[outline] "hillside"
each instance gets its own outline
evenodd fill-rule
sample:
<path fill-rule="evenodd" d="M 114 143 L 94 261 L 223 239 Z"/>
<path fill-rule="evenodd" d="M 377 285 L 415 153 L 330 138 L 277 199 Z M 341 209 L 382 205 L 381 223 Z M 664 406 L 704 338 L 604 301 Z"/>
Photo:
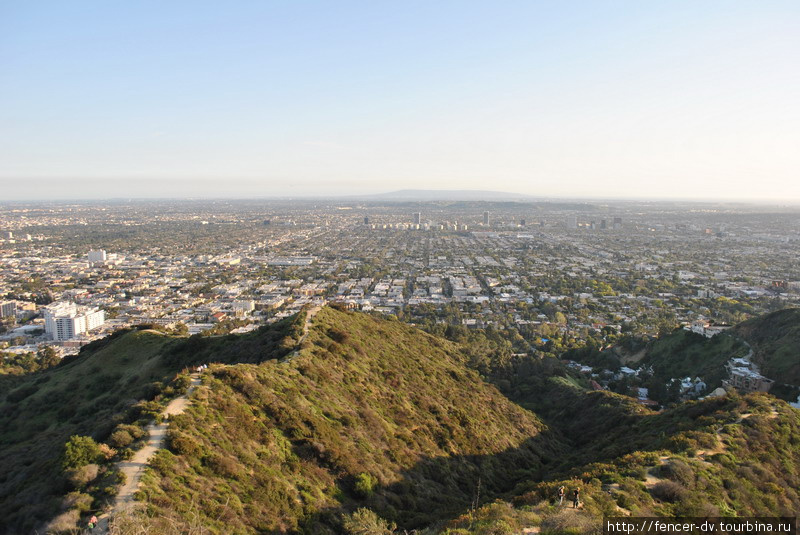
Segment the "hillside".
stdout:
<path fill-rule="evenodd" d="M 512 404 L 465 367 L 465 348 L 398 323 L 360 314 L 326 309 L 316 317 L 306 348 L 289 363 L 266 362 L 260 365 L 213 366 L 191 409 L 173 422 L 171 450 L 161 452 L 149 473 L 141 496 L 149 505 L 147 515 L 128 519 L 140 527 L 172 533 L 202 525 L 206 533 L 392 533 L 387 526 L 426 528 L 431 535 L 517 533 L 528 527 L 584 533 L 594 530 L 604 515 L 745 515 L 790 514 L 800 508 L 800 413 L 768 395 L 733 396 L 683 404 L 657 414 L 627 397 L 607 392 L 589 392 L 555 359 L 515 359 L 489 379 L 503 385 L 503 392 L 520 405 Z M 584 507 L 576 512 L 551 505 L 558 485 L 582 486 Z"/>
<path fill-rule="evenodd" d="M 39 372 L 11 378 L 0 385 L 0 486 L 0 533 L 14 535 L 32 533 L 62 511 L 96 510 L 111 498 L 118 480 L 111 467 L 130 445 L 112 441 L 113 432 L 122 430 L 135 436 L 158 411 L 159 404 L 177 393 L 182 383 L 176 380 L 184 366 L 207 362 L 213 354 L 216 360 L 256 362 L 285 355 L 294 344 L 299 327 L 289 320 L 250 335 L 235 337 L 198 337 L 182 338 L 151 330 L 134 330 L 122 331 L 84 347 L 79 355 L 65 358 L 58 366 Z M 72 435 L 91 437 L 95 441 L 108 443 L 96 473 L 86 482 L 87 476 L 65 470 L 62 466 L 65 444 Z"/>
<path fill-rule="evenodd" d="M 749 343 L 754 351 L 753 360 L 761 366 L 761 373 L 780 382 L 800 387 L 800 308 L 781 310 L 743 322 L 734 328 L 733 332 Z"/>
<path fill-rule="evenodd" d="M 643 414 L 626 429 L 629 440 L 623 442 L 618 435 L 610 442 L 617 451 L 612 452 L 608 444 L 602 443 L 586 450 L 586 455 L 595 458 L 594 462 L 579 464 L 547 481 L 532 485 L 532 491 L 523 493 L 515 499 L 516 506 L 547 504 L 559 484 L 574 485 L 576 477 L 583 488 L 586 511 L 598 521 L 603 515 L 666 516 L 744 516 L 793 515 L 800 507 L 800 447 L 800 412 L 768 395 L 753 394 L 743 397 L 733 396 L 683 404 L 659 414 Z"/>
<path fill-rule="evenodd" d="M 708 392 L 719 386 L 727 376 L 725 365 L 732 357 L 745 357 L 753 350 L 752 360 L 764 375 L 776 381 L 771 393 L 786 400 L 794 401 L 800 393 L 800 318 L 800 309 L 784 309 L 748 320 L 721 334 L 710 338 L 682 329 L 678 329 L 647 344 L 635 366 L 652 366 L 655 383 L 665 383 L 673 378 L 700 377 L 706 382 Z M 616 369 L 621 363 L 619 355 L 627 352 L 618 345 L 601 351 L 589 347 L 572 350 L 565 355 L 566 357 L 597 368 Z"/>
<path fill-rule="evenodd" d="M 789 515 L 800 508 L 800 412 L 768 394 L 737 395 L 680 404 L 661 412 L 650 411 L 629 397 L 605 391 L 589 392 L 587 381 L 556 358 L 510 355 L 478 330 L 462 343 L 431 335 L 395 320 L 326 307 L 312 318 L 307 336 L 302 337 L 305 314 L 246 335 L 185 338 L 149 329 L 126 330 L 96 342 L 52 369 L 10 378 L 0 392 L 0 512 L 0 534 L 46 533 L 46 526 L 73 527 L 79 518 L 104 509 L 120 483 L 114 466 L 142 442 L 143 430 L 168 400 L 187 389 L 186 366 L 210 363 L 185 413 L 169 419 L 168 446 L 152 459 L 138 496 L 146 506 L 113 520 L 113 535 L 140 533 L 331 534 L 392 533 L 391 527 L 425 530 L 426 535 L 479 535 L 517 532 L 537 526 L 544 532 L 590 533 L 605 515 Z M 705 339 L 677 331 L 650 346 L 655 363 L 691 373 L 747 347 L 731 335 Z M 582 487 L 584 507 L 576 512 L 551 505 L 557 486 Z M 751 345 L 769 358 L 784 346 L 768 338 L 767 324 L 756 324 L 747 332 Z M 67 445 L 90 444 L 91 458 L 77 461 Z M 785 343 L 793 324 L 777 322 L 773 334 Z"/>
<path fill-rule="evenodd" d="M 745 357 L 749 351 L 746 345 L 734 336 L 724 333 L 710 338 L 682 329 L 678 329 L 670 334 L 655 340 L 647 350 L 641 364 L 652 366 L 655 376 L 661 378 L 702 377 L 710 389 L 721 386 L 721 382 L 727 375 L 725 365 L 732 357 Z"/>
<path fill-rule="evenodd" d="M 511 489 L 515 483 L 541 478 L 543 465 L 562 454 L 562 445 L 533 414 L 515 405 L 466 367 L 456 345 L 397 322 L 326 308 L 316 316 L 304 348 L 291 362 L 255 365 L 213 366 L 189 411 L 174 420 L 170 450 L 159 455 L 142 494 L 159 516 L 177 516 L 185 523 L 198 514 L 210 533 L 296 532 L 320 533 L 337 532 L 341 513 L 364 505 L 404 527 L 420 527 L 460 513 L 479 495 L 487 498 Z"/>

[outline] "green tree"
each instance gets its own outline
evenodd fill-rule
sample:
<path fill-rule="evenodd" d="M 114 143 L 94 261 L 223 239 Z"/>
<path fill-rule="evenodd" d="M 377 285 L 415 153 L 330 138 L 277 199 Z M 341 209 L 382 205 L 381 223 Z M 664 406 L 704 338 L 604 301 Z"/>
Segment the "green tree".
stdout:
<path fill-rule="evenodd" d="M 65 445 L 64 457 L 62 465 L 66 469 L 73 469 L 97 462 L 103 457 L 98 444 L 90 437 L 77 435 L 72 435 Z"/>
<path fill-rule="evenodd" d="M 54 348 L 50 346 L 46 346 L 38 350 L 37 355 L 40 360 L 40 364 L 42 369 L 50 368 L 50 367 L 54 366 L 60 362 L 60 359 L 57 354 Z"/>

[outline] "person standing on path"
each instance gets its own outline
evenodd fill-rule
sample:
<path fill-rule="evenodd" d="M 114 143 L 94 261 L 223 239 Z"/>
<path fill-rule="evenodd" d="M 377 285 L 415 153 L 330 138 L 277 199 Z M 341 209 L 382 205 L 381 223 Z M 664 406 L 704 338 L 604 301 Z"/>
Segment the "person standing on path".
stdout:
<path fill-rule="evenodd" d="M 558 502 L 559 506 L 563 505 L 563 502 L 565 494 L 565 488 L 564 486 L 560 486 L 558 490 Z"/>
<path fill-rule="evenodd" d="M 573 492 L 573 506 L 574 508 L 578 508 L 580 501 L 579 495 L 580 493 L 580 489 L 578 486 Z"/>

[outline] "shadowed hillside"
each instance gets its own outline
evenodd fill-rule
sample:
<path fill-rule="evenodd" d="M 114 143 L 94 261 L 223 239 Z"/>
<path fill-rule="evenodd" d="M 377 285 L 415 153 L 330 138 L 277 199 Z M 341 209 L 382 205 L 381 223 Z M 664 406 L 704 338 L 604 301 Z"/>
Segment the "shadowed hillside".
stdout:
<path fill-rule="evenodd" d="M 746 321 L 736 326 L 733 331 L 752 346 L 754 353 L 754 361 L 761 366 L 761 372 L 767 376 L 781 383 L 785 383 L 800 387 L 800 309 L 795 308 L 778 311 Z"/>
<path fill-rule="evenodd" d="M 56 367 L 3 382 L 0 393 L 0 490 L 0 534 L 29 534 L 61 512 L 82 511 L 97 510 L 113 496 L 119 480 L 111 468 L 128 447 L 136 445 L 111 439 L 115 431 L 122 431 L 136 439 L 142 438 L 139 430 L 156 416 L 163 401 L 177 394 L 183 382 L 174 382 L 183 368 L 212 360 L 256 362 L 285 355 L 295 344 L 300 328 L 294 320 L 287 320 L 245 336 L 179 338 L 159 331 L 141 329 L 120 331 L 84 347 L 79 355 L 66 358 Z M 88 475 L 65 469 L 63 455 L 66 441 L 73 435 L 84 436 L 108 445 L 101 458 L 89 465 L 98 467 Z"/>

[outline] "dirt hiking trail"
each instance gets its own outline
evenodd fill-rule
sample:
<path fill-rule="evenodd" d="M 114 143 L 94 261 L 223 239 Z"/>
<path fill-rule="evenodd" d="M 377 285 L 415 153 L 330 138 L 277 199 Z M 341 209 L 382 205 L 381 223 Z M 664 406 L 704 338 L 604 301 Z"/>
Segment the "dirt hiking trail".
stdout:
<path fill-rule="evenodd" d="M 138 489 L 141 478 L 149 459 L 160 449 L 164 447 L 167 431 L 169 424 L 168 417 L 181 414 L 189 406 L 189 396 L 200 383 L 200 377 L 198 373 L 190 374 L 191 382 L 185 394 L 173 400 L 167 405 L 162 414 L 168 418 L 163 419 L 162 423 L 151 423 L 146 429 L 149 437 L 144 447 L 137 451 L 131 459 L 118 464 L 119 470 L 125 474 L 125 483 L 121 488 L 110 511 L 98 516 L 98 527 L 91 533 L 105 534 L 109 533 L 109 520 L 116 514 L 131 506 L 134 502 L 134 496 Z"/>

